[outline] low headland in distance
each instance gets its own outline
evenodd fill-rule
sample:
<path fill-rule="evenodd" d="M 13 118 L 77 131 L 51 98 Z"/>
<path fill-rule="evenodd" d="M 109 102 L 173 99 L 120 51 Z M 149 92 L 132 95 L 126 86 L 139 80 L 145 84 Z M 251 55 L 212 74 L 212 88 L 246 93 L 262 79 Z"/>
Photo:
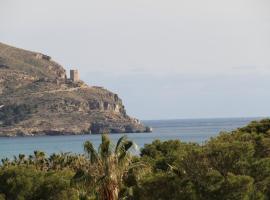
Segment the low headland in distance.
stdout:
<path fill-rule="evenodd" d="M 216 118 L 214 119 L 190 119 L 168 120 L 153 120 L 141 121 L 148 126 L 153 127 L 153 131 L 151 134 L 147 133 L 136 133 L 128 134 L 129 139 L 136 143 L 138 148 L 142 148 L 145 144 L 149 144 L 158 139 L 162 141 L 171 140 L 179 140 L 183 142 L 191 142 L 201 144 L 203 144 L 212 137 L 216 137 L 221 132 L 227 131 L 228 132 L 244 126 L 255 120 L 259 120 L 262 118 Z M 54 153 L 69 152 L 81 154 L 83 152 L 82 145 L 85 141 L 90 140 L 96 149 L 102 140 L 99 134 L 85 134 L 83 135 L 56 135 L 52 137 L 50 136 L 20 137 L 4 137 L 0 138 L 0 160 L 6 157 L 11 158 L 15 155 L 21 154 L 30 155 L 36 150 L 43 151 L 49 155 Z M 126 135 L 124 133 L 114 134 L 110 134 L 110 138 L 115 144 L 121 136 Z"/>
<path fill-rule="evenodd" d="M 151 132 L 151 127 L 145 127 L 139 120 L 127 115 L 124 105 L 118 95 L 102 87 L 96 86 L 89 86 L 81 80 L 77 69 L 70 70 L 69 79 L 64 67 L 52 60 L 50 56 L 41 53 L 24 50 L 1 43 L 0 44 L 0 136 L 25 136 L 48 135 L 59 135 L 101 133 L 122 133 L 145 132 Z"/>

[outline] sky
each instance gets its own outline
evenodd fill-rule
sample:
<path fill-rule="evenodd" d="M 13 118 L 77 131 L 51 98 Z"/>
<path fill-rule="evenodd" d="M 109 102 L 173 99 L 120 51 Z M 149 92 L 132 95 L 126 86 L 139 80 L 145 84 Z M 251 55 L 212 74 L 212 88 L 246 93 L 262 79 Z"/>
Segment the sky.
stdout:
<path fill-rule="evenodd" d="M 0 41 L 21 48 L 42 52 L 49 55 L 67 69 L 75 68 L 79 69 L 81 78 L 89 85 L 103 86 L 116 93 L 121 97 L 129 114 L 140 119 L 168 119 L 197 118 L 270 116 L 270 0 L 137 0 L 22 0 L 0 0 Z"/>

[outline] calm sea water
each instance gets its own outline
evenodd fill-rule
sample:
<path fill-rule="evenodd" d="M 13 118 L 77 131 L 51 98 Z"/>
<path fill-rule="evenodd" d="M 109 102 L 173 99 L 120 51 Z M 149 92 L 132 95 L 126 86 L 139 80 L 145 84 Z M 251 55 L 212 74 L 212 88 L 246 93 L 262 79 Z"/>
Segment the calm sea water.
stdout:
<path fill-rule="evenodd" d="M 153 127 L 153 133 L 136 133 L 128 134 L 128 137 L 134 141 L 139 147 L 143 147 L 144 145 L 152 142 L 153 140 L 158 139 L 163 140 L 178 139 L 182 141 L 202 143 L 206 141 L 210 138 L 217 135 L 221 131 L 229 131 L 244 126 L 250 122 L 259 118 L 228 118 L 226 119 L 192 119 L 170 120 L 153 120 L 143 121 L 147 125 Z M 11 157 L 20 153 L 28 155 L 33 153 L 34 150 L 40 150 L 44 151 L 48 154 L 55 152 L 68 152 L 81 153 L 83 149 L 82 145 L 86 140 L 90 140 L 96 147 L 99 145 L 101 139 L 100 135 L 82 135 L 78 136 L 51 136 L 29 137 L 5 138 L 0 138 L 0 159 L 6 157 Z M 124 134 L 111 134 L 110 137 L 115 141 Z"/>

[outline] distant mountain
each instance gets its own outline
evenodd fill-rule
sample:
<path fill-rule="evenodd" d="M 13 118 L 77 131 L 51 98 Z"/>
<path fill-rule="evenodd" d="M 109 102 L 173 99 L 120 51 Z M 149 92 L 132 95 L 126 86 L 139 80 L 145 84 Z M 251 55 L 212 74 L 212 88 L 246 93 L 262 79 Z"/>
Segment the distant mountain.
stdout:
<path fill-rule="evenodd" d="M 112 133 L 135 132 L 143 132 L 147 129 L 138 120 L 128 116 L 120 98 L 115 94 L 101 87 L 90 87 L 80 80 L 76 80 L 76 76 L 72 80 L 67 78 L 65 69 L 59 64 L 52 60 L 51 57 L 37 52 L 33 52 L 13 47 L 0 43 L 0 136 L 37 135 L 81 134 L 88 133 L 99 133 L 108 132 Z"/>

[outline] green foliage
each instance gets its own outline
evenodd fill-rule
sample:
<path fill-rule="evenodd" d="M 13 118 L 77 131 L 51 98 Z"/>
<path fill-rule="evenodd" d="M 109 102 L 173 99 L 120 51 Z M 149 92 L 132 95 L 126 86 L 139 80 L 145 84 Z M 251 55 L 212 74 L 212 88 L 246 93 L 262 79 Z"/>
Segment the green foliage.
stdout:
<path fill-rule="evenodd" d="M 37 171 L 32 168 L 28 169 L 20 167 L 11 167 L 9 168 L 1 171 L 0 176 L 1 193 L 4 193 L 8 199 L 21 200 L 26 199 L 30 199 L 31 196 L 33 196 L 33 192 L 36 191 L 42 181 L 41 179 L 40 172 Z"/>
<path fill-rule="evenodd" d="M 219 142 L 218 139 L 217 140 L 213 140 L 208 143 L 205 147 L 204 152 L 207 159 L 211 167 L 212 167 L 220 172 L 224 177 L 228 174 L 226 173 L 232 172 L 236 174 L 246 174 L 245 170 L 247 170 L 254 155 L 254 145 L 250 142 L 241 142 L 237 141 L 231 142 Z"/>
<path fill-rule="evenodd" d="M 118 141 L 115 148 L 107 134 L 102 134 L 102 142 L 99 147 L 97 152 L 90 141 L 85 142 L 84 149 L 89 159 L 89 165 L 85 166 L 77 171 L 73 179 L 75 184 L 80 184 L 78 185 L 82 187 L 86 187 L 85 190 L 90 196 L 95 196 L 99 199 L 104 200 L 115 200 L 119 199 L 120 188 L 123 182 L 123 178 L 127 173 L 129 169 L 135 167 L 132 163 L 131 156 L 128 152 L 133 145 L 133 142 L 127 140 L 126 136 L 121 137 Z"/>
<path fill-rule="evenodd" d="M 163 199 L 178 200 L 185 199 L 194 195 L 191 188 L 190 189 L 190 185 L 183 183 L 180 178 L 177 177 L 172 174 L 166 173 L 156 173 L 143 179 L 140 184 L 134 191 L 134 199 L 150 200 Z"/>
<path fill-rule="evenodd" d="M 270 136 L 270 119 L 264 119 L 262 120 L 258 122 L 259 121 L 254 121 L 252 122 L 248 125 L 244 127 L 239 129 L 240 132 L 244 132 L 251 133 L 261 134 Z"/>
<path fill-rule="evenodd" d="M 133 143 L 124 137 L 119 139 L 117 144 L 113 145 L 107 135 L 102 135 L 102 143 L 97 151 L 89 140 L 84 145 L 85 155 L 76 155 L 64 153 L 60 154 L 54 154 L 48 157 L 43 152 L 35 151 L 33 155 L 27 157 L 21 154 L 12 160 L 3 159 L 0 168 L 0 199 L 25 200 L 46 200 L 105 199 L 152 200 L 156 199 L 163 200 L 263 200 L 270 199 L 270 120 L 264 120 L 257 122 L 253 122 L 247 126 L 228 133 L 221 133 L 218 137 L 212 138 L 203 145 L 181 142 L 177 140 L 172 140 L 163 142 L 158 140 L 146 145 L 142 148 L 140 156 L 131 156 L 128 152 Z"/>
<path fill-rule="evenodd" d="M 162 141 L 155 141 L 151 144 L 146 145 L 142 150 L 142 159 L 151 164 L 153 171 L 142 179 L 140 183 L 138 183 L 135 192 L 140 196 L 136 199 L 205 199 L 209 200 L 220 199 L 228 199 L 232 200 L 241 199 L 270 199 L 269 190 L 270 182 L 270 120 L 266 119 L 258 122 L 252 122 L 247 126 L 228 133 L 222 133 L 217 137 L 212 139 L 204 145 L 200 146 L 172 141 L 160 142 Z M 151 197 L 151 191 L 156 191 L 154 192 Z"/>
<path fill-rule="evenodd" d="M 181 159 L 182 158 L 187 154 L 187 150 L 190 149 L 195 149 L 199 148 L 199 145 L 190 143 L 191 144 L 183 143 L 179 142 L 181 141 L 175 140 L 171 140 L 163 142 L 159 140 L 155 140 L 152 144 L 146 144 L 144 148 L 141 151 L 141 155 L 145 162 L 151 163 L 154 167 L 155 172 L 156 171 L 163 170 L 167 170 L 169 169 L 171 165 L 175 164 L 174 162 Z"/>
<path fill-rule="evenodd" d="M 4 106 L 4 107 L 0 109 L 0 123 L 2 120 L 2 126 L 9 126 L 18 123 L 23 120 L 27 119 L 31 113 L 35 112 L 35 107 L 29 106 L 31 105 L 22 104 L 20 105 L 12 105 Z"/>
<path fill-rule="evenodd" d="M 73 199 L 77 199 L 73 196 L 77 193 L 72 194 L 72 188 L 70 188 L 70 180 L 72 176 L 72 172 L 64 171 L 56 173 L 52 172 L 50 173 L 42 171 L 36 169 L 32 166 L 11 166 L 1 170 L 0 173 L 0 193 L 4 194 L 7 199 L 18 200 L 35 200 L 46 199 L 50 200 L 63 199 L 71 199 L 63 197 L 73 197 Z"/>

